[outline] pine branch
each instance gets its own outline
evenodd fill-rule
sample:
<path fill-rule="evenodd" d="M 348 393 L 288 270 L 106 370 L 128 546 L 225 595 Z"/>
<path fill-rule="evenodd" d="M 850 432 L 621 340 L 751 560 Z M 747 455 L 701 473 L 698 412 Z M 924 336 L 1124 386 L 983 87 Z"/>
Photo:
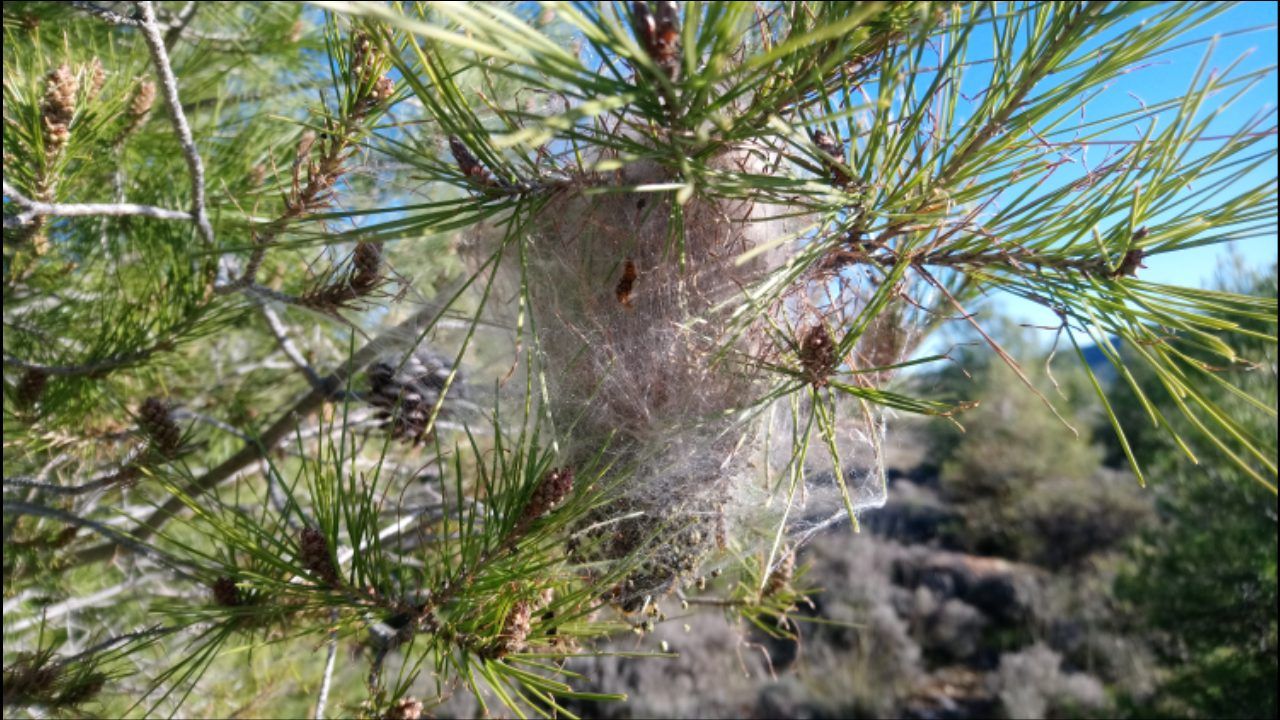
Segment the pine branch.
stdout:
<path fill-rule="evenodd" d="M 424 327 L 431 327 L 453 303 L 455 297 L 444 303 L 424 307 L 408 319 L 369 342 L 338 369 L 322 379 L 320 387 L 314 388 L 291 406 L 253 442 L 245 445 L 233 455 L 186 486 L 183 491 L 187 497 L 196 498 L 234 477 L 241 470 L 269 452 L 294 432 L 300 419 L 318 410 L 336 389 L 343 387 L 347 380 L 389 348 L 395 346 L 405 334 L 419 334 Z M 144 520 L 134 532 L 132 537 L 144 542 L 185 506 L 181 497 L 175 495 Z M 138 543 L 122 544 L 114 542 L 88 548 L 76 554 L 72 562 L 77 565 L 103 560 L 122 549 L 137 550 Z"/>

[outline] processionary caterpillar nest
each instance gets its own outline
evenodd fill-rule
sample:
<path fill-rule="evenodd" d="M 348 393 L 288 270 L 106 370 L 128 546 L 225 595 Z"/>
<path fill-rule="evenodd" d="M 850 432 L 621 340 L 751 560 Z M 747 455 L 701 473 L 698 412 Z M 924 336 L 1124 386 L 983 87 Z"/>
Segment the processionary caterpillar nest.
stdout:
<path fill-rule="evenodd" d="M 547 398 L 565 463 L 575 465 L 601 455 L 628 473 L 618 502 L 605 513 L 640 515 L 595 534 L 597 552 L 585 559 L 607 559 L 659 536 L 683 545 L 677 550 L 658 546 L 654 558 L 676 558 L 679 562 L 648 564 L 630 578 L 619 599 L 628 606 L 642 595 L 657 595 L 698 565 L 696 560 L 714 545 L 711 528 L 725 523 L 725 515 L 759 512 L 761 424 L 741 425 L 738 411 L 760 399 L 772 375 L 757 360 L 778 350 L 763 318 L 743 330 L 731 317 L 750 288 L 784 267 L 797 249 L 803 222 L 789 206 L 695 193 L 681 206 L 671 191 L 672 175 L 653 161 L 628 163 L 610 177 L 591 176 L 561 189 L 526 226 L 520 260 L 507 263 L 508 297 L 517 297 L 520 280 L 526 285 L 537 334 L 535 352 L 547 383 Z M 767 175 L 772 155 L 758 148 L 739 148 L 710 160 L 712 172 Z M 645 185 L 666 187 L 664 192 L 639 192 Z M 482 236 L 479 249 L 493 250 Z"/>

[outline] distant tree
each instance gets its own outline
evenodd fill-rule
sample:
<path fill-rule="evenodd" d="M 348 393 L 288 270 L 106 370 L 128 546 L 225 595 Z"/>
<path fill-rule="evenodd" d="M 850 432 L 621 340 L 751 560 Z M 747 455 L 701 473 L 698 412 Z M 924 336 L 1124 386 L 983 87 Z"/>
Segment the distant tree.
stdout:
<path fill-rule="evenodd" d="M 1277 713 L 1277 530 L 1276 498 L 1264 488 L 1247 482 L 1231 463 L 1209 449 L 1195 465 L 1166 437 L 1149 433 L 1142 444 L 1143 459 L 1162 480 L 1157 495 L 1161 521 L 1134 549 L 1129 569 L 1117 582 L 1117 594 L 1129 603 L 1136 630 L 1152 634 L 1169 670 L 1155 697 L 1136 709 L 1138 714 L 1192 717 L 1274 717 Z M 1277 406 L 1276 346 L 1259 337 L 1251 344 L 1256 365 L 1231 370 L 1231 382 L 1248 393 L 1240 397 L 1223 388 L 1210 391 L 1225 410 L 1251 419 L 1246 428 L 1275 455 L 1276 419 L 1247 411 L 1254 400 Z M 1274 267 L 1264 275 L 1236 265 L 1226 286 L 1275 298 L 1276 274 Z M 1141 377 L 1149 387 L 1157 384 L 1153 378 Z M 1135 400 L 1116 405 L 1133 407 Z"/>

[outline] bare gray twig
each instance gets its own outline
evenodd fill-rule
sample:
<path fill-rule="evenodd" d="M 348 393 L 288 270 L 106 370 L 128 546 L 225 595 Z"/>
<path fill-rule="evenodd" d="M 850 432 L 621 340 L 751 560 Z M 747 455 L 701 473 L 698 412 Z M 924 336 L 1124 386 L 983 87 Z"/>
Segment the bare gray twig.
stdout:
<path fill-rule="evenodd" d="M 214 246 L 214 234 L 206 213 L 204 167 L 182 107 L 176 81 L 152 3 L 144 0 L 138 3 L 142 16 L 141 26 L 159 76 L 162 90 L 174 129 L 177 135 L 190 171 L 192 187 L 192 206 L 191 213 L 204 242 L 209 246 Z"/>
<path fill-rule="evenodd" d="M 328 644 L 328 653 L 325 668 L 314 715 L 317 720 L 322 720 L 324 715 L 330 690 L 333 671 L 335 663 L 337 646 L 337 631 L 336 626 L 330 633 Z M 331 622 L 336 625 L 337 611 L 333 610 L 330 615 Z"/>
<path fill-rule="evenodd" d="M 45 203 L 30 199 L 4 181 L 3 191 L 14 203 L 23 208 L 21 212 L 5 218 L 2 225 L 6 229 L 18 228 L 29 224 L 39 217 L 140 216 L 163 220 L 192 221 L 193 217 L 191 213 L 163 208 L 129 203 L 91 203 L 71 204 Z"/>
<path fill-rule="evenodd" d="M 308 364 L 290 337 L 282 321 L 273 309 L 265 304 L 260 304 L 260 310 L 268 326 L 284 353 L 303 374 L 312 388 L 320 389 L 322 379 L 312 366 Z"/>

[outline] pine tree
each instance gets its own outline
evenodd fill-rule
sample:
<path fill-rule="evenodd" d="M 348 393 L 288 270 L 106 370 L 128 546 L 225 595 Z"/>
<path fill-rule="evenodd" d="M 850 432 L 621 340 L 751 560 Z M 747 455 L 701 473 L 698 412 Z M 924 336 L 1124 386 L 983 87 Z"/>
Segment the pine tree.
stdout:
<path fill-rule="evenodd" d="M 919 350 L 946 323 L 973 325 L 1029 392 L 1052 404 L 970 311 L 983 296 L 1006 292 L 1053 310 L 1059 346 L 1101 348 L 1148 414 L 1189 455 L 1206 445 L 1274 494 L 1275 453 L 1205 387 L 1248 398 L 1245 411 L 1274 416 L 1274 398 L 1251 398 L 1220 370 L 1253 362 L 1233 340 L 1275 342 L 1275 299 L 1154 284 L 1141 277 L 1148 258 L 1274 232 L 1276 178 L 1274 108 L 1222 136 L 1213 113 L 1269 74 L 1199 68 L 1184 92 L 1096 114 L 1109 84 L 1176 49 L 1214 44 L 1195 30 L 1226 10 L 1213 3 L 655 3 L 232 3 L 5 3 L 4 15 L 5 704 L 69 712 L 95 702 L 103 714 L 418 716 L 462 687 L 516 715 L 568 713 L 567 704 L 620 698 L 578 692 L 562 662 L 622 628 L 645 634 L 674 601 L 719 606 L 770 632 L 786 632 L 805 585 L 794 555 L 814 534 L 885 502 L 883 442 L 893 414 L 918 413 L 957 423 L 974 403 L 919 397 L 894 380 L 901 368 L 948 359 Z M 1128 367 L 1137 362 L 1178 408 L 1176 423 L 1146 397 Z M 1143 473 L 1100 383 L 1094 382 L 1125 456 Z M 293 691 L 260 664 L 289 666 Z M 359 648 L 359 662 L 339 661 L 339 645 Z"/>

